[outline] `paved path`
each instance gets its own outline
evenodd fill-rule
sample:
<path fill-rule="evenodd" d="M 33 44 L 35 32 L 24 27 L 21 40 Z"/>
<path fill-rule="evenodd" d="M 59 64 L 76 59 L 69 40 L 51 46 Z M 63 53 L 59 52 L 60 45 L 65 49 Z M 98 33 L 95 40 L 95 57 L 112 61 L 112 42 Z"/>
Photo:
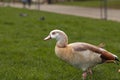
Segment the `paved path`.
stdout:
<path fill-rule="evenodd" d="M 41 9 L 39 10 L 45 11 L 58 13 L 62 14 L 66 14 L 71 15 L 80 16 L 94 18 L 101 19 L 101 13 L 100 9 L 96 8 L 87 8 L 81 7 L 69 6 L 55 5 L 49 5 L 45 4 L 47 5 L 41 5 L 40 8 L 37 7 L 39 6 L 32 5 L 31 8 L 27 8 L 29 9 Z M 110 20 L 119 21 L 120 23 L 120 10 L 115 9 L 117 10 L 113 9 L 109 9 L 108 12 L 108 19 Z M 15 3 L 14 5 L 12 4 L 9 5 L 13 7 L 23 8 L 23 5 Z"/>

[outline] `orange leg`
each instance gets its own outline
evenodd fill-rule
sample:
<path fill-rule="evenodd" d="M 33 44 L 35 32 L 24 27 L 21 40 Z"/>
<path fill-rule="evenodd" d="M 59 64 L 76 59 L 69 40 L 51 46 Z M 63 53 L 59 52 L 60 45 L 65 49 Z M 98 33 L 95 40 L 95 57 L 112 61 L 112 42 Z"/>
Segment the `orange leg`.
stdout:
<path fill-rule="evenodd" d="M 92 80 L 92 75 L 93 73 L 91 69 L 90 68 L 86 71 L 90 74 L 90 80 Z"/>
<path fill-rule="evenodd" d="M 116 63 L 116 61 L 114 60 L 109 60 L 105 61 L 105 63 Z"/>
<path fill-rule="evenodd" d="M 85 72 L 83 72 L 82 76 L 83 80 L 86 80 L 87 74 L 86 70 Z"/>
<path fill-rule="evenodd" d="M 92 70 L 89 68 L 87 72 L 91 75 L 93 74 Z"/>
<path fill-rule="evenodd" d="M 90 74 L 91 76 L 91 80 L 92 80 L 92 76 L 93 73 L 91 69 L 89 67 L 87 70 L 83 72 L 82 76 L 83 80 L 86 80 L 88 74 Z"/>

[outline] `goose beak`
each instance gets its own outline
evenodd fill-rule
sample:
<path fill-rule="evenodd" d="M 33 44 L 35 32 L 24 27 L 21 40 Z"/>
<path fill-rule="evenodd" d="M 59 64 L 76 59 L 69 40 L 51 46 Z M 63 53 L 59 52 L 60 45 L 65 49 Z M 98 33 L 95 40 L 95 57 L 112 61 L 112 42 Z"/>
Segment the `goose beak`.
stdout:
<path fill-rule="evenodd" d="M 45 41 L 51 39 L 51 36 L 49 35 L 45 38 L 44 39 Z"/>

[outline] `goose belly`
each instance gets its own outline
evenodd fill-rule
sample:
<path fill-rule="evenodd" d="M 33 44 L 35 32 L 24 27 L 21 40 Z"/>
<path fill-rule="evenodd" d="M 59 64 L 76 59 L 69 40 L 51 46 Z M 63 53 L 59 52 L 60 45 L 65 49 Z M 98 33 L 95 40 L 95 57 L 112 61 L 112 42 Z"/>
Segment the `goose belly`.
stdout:
<path fill-rule="evenodd" d="M 63 60 L 78 68 L 80 68 L 84 71 L 88 69 L 87 68 L 93 67 L 98 64 L 102 62 L 102 59 L 100 57 L 101 54 L 96 53 L 89 50 L 81 51 L 77 52 L 79 51 L 74 51 L 71 49 L 68 50 L 68 49 L 63 50 L 65 49 L 60 49 L 56 48 L 55 51 L 55 52 L 57 56 L 58 57 Z"/>
<path fill-rule="evenodd" d="M 74 66 L 80 68 L 82 68 L 83 71 L 87 69 L 88 68 L 94 67 L 96 65 L 102 62 L 102 59 L 100 58 L 100 54 L 93 52 L 89 50 L 85 50 L 87 51 L 82 51 L 78 53 L 75 53 L 73 59 L 69 62 Z"/>

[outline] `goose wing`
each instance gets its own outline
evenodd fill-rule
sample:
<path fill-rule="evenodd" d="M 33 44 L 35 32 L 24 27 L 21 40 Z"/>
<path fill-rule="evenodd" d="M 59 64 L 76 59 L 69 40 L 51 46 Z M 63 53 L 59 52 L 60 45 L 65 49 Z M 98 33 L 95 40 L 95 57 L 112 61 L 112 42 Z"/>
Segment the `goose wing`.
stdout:
<path fill-rule="evenodd" d="M 76 42 L 77 43 L 72 43 L 68 45 L 71 46 L 73 49 L 75 51 L 79 53 L 79 52 L 87 50 L 91 51 L 97 54 L 100 54 L 100 56 L 103 61 L 110 60 L 115 60 L 117 56 L 113 54 L 102 48 L 89 44 L 88 43 Z M 91 55 L 92 55 L 92 54 L 91 53 Z"/>

